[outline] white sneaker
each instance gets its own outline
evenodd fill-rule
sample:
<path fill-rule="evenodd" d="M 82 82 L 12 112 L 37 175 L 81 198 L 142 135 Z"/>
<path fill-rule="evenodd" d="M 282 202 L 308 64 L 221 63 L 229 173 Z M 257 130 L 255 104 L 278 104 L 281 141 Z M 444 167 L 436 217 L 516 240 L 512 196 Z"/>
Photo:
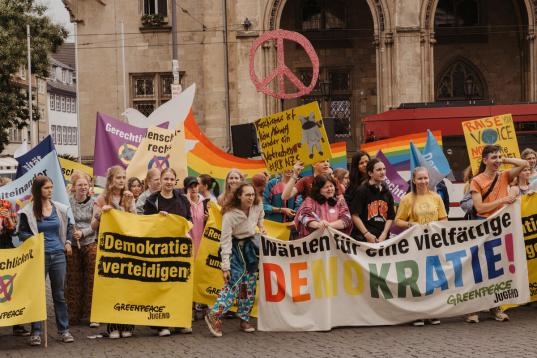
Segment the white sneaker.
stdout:
<path fill-rule="evenodd" d="M 413 322 L 413 326 L 424 326 L 425 324 L 424 320 L 417 320 Z"/>
<path fill-rule="evenodd" d="M 159 337 L 163 337 L 170 336 L 171 334 L 170 330 L 167 328 L 163 328 L 158 331 L 158 335 Z"/>
<path fill-rule="evenodd" d="M 100 324 L 96 322 L 91 322 L 89 325 L 90 328 L 96 328 L 100 327 Z"/>
<path fill-rule="evenodd" d="M 121 336 L 119 331 L 118 330 L 114 330 L 109 333 L 109 338 L 112 339 L 119 339 Z"/>
<path fill-rule="evenodd" d="M 186 328 L 180 328 L 178 329 L 178 333 L 183 334 L 192 334 L 192 328 L 188 327 Z"/>
<path fill-rule="evenodd" d="M 132 337 L 133 333 L 130 331 L 121 331 L 121 337 L 123 338 L 127 338 Z"/>

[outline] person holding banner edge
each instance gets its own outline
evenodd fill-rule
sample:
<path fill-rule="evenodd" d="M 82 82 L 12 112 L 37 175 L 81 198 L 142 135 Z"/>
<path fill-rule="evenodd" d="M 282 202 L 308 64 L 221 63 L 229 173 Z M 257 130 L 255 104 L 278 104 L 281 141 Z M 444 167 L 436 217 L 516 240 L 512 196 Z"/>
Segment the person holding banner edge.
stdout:
<path fill-rule="evenodd" d="M 188 198 L 175 188 L 177 175 L 173 168 L 167 168 L 162 170 L 160 178 L 161 186 L 161 190 L 150 195 L 146 200 L 144 206 L 144 215 L 160 214 L 163 215 L 174 214 L 182 217 L 191 222 L 192 222 L 191 205 Z M 151 327 L 158 330 L 158 337 L 166 337 L 171 335 L 171 329 L 168 327 Z M 189 191 L 189 186 L 195 182 L 197 187 L 197 178 L 191 177 L 186 177 L 184 182 L 185 190 Z M 192 328 L 179 328 L 179 333 L 192 333 Z M 190 182 L 186 180 L 190 178 Z M 201 204 L 203 209 L 203 202 Z"/>
<path fill-rule="evenodd" d="M 350 233 L 352 226 L 351 216 L 346 203 L 343 197 L 337 195 L 337 183 L 330 174 L 320 174 L 314 178 L 310 196 L 305 199 L 295 217 L 295 224 L 298 231 L 298 237 L 301 238 L 306 236 L 319 229 L 324 229 L 328 227 L 344 232 L 346 234 Z"/>
<path fill-rule="evenodd" d="M 109 168 L 107 172 L 106 186 L 104 190 L 95 201 L 93 208 L 93 215 L 91 223 L 93 230 L 98 231 L 102 212 L 104 212 L 115 209 L 136 214 L 136 211 L 133 194 L 126 189 L 126 173 L 124 168 L 118 165 Z M 110 323 L 107 326 L 107 331 L 109 338 L 114 339 L 131 337 L 134 330 L 134 325 Z"/>
<path fill-rule="evenodd" d="M 394 201 L 392 194 L 385 184 L 386 170 L 384 163 L 380 160 L 375 158 L 367 163 L 366 172 L 369 180 L 357 189 L 351 206 L 351 212 L 354 225 L 352 237 L 360 241 L 366 241 L 372 243 L 376 243 L 384 241 L 389 238 L 390 229 L 393 221 L 395 218 Z"/>
<path fill-rule="evenodd" d="M 66 272 L 66 255 L 72 255 L 72 225 L 68 217 L 68 206 L 51 200 L 52 196 L 53 186 L 51 179 L 46 176 L 38 175 L 32 183 L 32 193 L 33 201 L 25 206 L 20 212 L 18 231 L 19 240 L 23 241 L 39 233 L 43 233 L 45 241 L 45 276 L 49 275 L 56 319 L 56 323 L 62 342 L 67 343 L 75 342 L 69 330 L 69 320 L 67 306 L 65 300 L 64 291 Z M 31 326 L 30 345 L 35 346 L 41 345 L 42 322 L 33 322 Z"/>
<path fill-rule="evenodd" d="M 240 329 L 245 332 L 250 333 L 256 330 L 250 322 L 250 313 L 254 303 L 256 288 L 256 274 L 258 267 L 259 244 L 256 234 L 256 226 L 262 235 L 266 232 L 263 223 L 264 213 L 263 206 L 251 183 L 241 182 L 225 203 L 222 210 L 223 214 L 221 236 L 221 266 L 225 282 L 213 307 L 205 316 L 205 320 L 212 335 L 216 337 L 222 337 L 222 317 L 232 306 L 235 300 L 238 299 L 238 308 L 237 315 L 240 319 Z"/>
<path fill-rule="evenodd" d="M 396 216 L 395 221 L 396 225 L 400 228 L 407 229 L 414 225 L 421 225 L 436 221 L 447 221 L 448 218 L 442 198 L 436 193 L 429 190 L 429 174 L 427 168 L 423 167 L 416 167 L 412 173 L 411 183 L 411 192 L 407 193 L 401 200 Z M 426 320 L 420 319 L 413 322 L 413 326 L 423 326 Z M 433 325 L 437 325 L 441 323 L 439 319 L 433 318 L 427 321 Z"/>
<path fill-rule="evenodd" d="M 485 219 L 504 206 L 514 203 L 517 198 L 517 193 L 510 193 L 509 183 L 513 181 L 525 167 L 529 166 L 528 161 L 522 159 L 512 158 L 504 158 L 501 154 L 501 147 L 498 145 L 486 145 L 482 151 L 482 157 L 477 176 L 473 177 L 470 186 L 470 192 L 472 196 L 473 205 L 477 214 L 477 219 Z M 502 311 L 499 306 L 490 310 L 495 320 L 500 322 L 509 320 L 509 316 Z M 479 314 L 476 312 L 467 315 L 465 321 L 468 323 L 479 323 Z M 501 164 L 509 164 L 514 165 L 514 168 L 504 171 L 500 171 Z"/>

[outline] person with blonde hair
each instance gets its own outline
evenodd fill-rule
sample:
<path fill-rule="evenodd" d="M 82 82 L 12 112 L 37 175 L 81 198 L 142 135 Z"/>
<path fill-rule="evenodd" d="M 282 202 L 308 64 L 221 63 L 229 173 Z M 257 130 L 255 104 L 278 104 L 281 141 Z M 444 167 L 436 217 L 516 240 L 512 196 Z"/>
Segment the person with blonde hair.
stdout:
<path fill-rule="evenodd" d="M 91 179 L 89 175 L 80 171 L 75 171 L 71 177 L 72 194 L 69 199 L 75 222 L 75 228 L 73 234 L 73 240 L 75 243 L 72 248 L 72 255 L 67 257 L 67 271 L 65 293 L 69 313 L 70 323 L 73 325 L 78 324 L 82 321 L 89 322 L 92 298 L 94 275 L 97 247 L 95 230 L 91 226 L 91 222 L 93 215 L 93 208 L 95 200 L 90 196 Z M 98 327 L 99 323 L 91 322 L 90 327 Z"/>
<path fill-rule="evenodd" d="M 95 231 L 98 231 L 102 212 L 106 212 L 112 209 L 120 210 L 125 212 L 136 213 L 133 194 L 126 189 L 126 173 L 123 167 L 117 165 L 108 169 L 107 173 L 106 186 L 104 190 L 94 202 L 91 226 Z M 107 331 L 109 338 L 114 339 L 131 337 L 134 330 L 134 325 L 119 324 L 111 323 L 107 325 Z"/>
<path fill-rule="evenodd" d="M 442 198 L 436 193 L 429 190 L 429 174 L 427 168 L 423 167 L 416 167 L 412 173 L 412 179 L 411 191 L 403 196 L 396 214 L 395 223 L 397 227 L 406 229 L 414 225 L 421 225 L 436 221 L 447 221 L 448 218 Z M 413 326 L 422 326 L 426 323 L 422 318 L 413 322 Z M 432 318 L 427 321 L 434 325 L 440 324 L 440 319 Z"/>
<path fill-rule="evenodd" d="M 223 206 L 227 198 L 232 196 L 232 192 L 238 185 L 240 183 L 245 180 L 245 175 L 237 169 L 231 169 L 226 176 L 225 183 L 224 192 L 219 195 L 217 199 L 217 203 L 221 206 Z"/>
<path fill-rule="evenodd" d="M 530 172 L 529 183 L 530 185 L 537 181 L 537 152 L 531 148 L 527 148 L 522 151 L 521 155 L 521 159 L 527 160 L 529 164 Z"/>
<path fill-rule="evenodd" d="M 147 170 L 146 176 L 144 182 L 144 190 L 137 199 L 135 204 L 136 208 L 137 214 L 143 214 L 145 202 L 148 197 L 152 194 L 159 191 L 161 186 L 160 178 L 161 174 L 159 169 L 155 168 Z"/>

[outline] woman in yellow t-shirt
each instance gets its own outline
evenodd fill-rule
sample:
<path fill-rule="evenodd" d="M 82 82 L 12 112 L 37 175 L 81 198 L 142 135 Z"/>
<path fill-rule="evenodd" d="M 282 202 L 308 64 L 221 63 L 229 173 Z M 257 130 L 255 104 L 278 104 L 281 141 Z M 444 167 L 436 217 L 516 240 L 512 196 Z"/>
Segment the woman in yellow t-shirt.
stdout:
<path fill-rule="evenodd" d="M 408 193 L 402 198 L 396 215 L 395 222 L 396 226 L 403 228 L 409 228 L 413 225 L 420 224 L 426 224 L 435 221 L 447 221 L 447 215 L 444 204 L 440 196 L 436 193 L 429 190 L 429 175 L 428 170 L 424 167 L 416 167 L 412 173 L 412 191 Z M 423 326 L 426 322 L 421 319 L 413 322 L 413 326 Z M 440 324 L 440 319 L 431 319 L 427 321 L 434 325 Z"/>

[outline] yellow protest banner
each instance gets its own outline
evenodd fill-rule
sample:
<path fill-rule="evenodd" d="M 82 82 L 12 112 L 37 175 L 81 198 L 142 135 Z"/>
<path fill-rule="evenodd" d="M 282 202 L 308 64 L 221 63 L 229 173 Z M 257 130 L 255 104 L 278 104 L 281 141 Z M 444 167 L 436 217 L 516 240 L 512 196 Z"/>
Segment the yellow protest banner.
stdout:
<path fill-rule="evenodd" d="M 291 168 L 297 160 L 301 160 L 307 165 L 323 160 L 333 158 L 317 101 L 258 119 L 255 123 L 260 149 L 267 168 L 270 173 L 277 173 Z"/>
<path fill-rule="evenodd" d="M 79 171 L 83 172 L 87 174 L 93 179 L 93 168 L 82 164 L 77 162 L 58 157 L 63 175 L 66 182 L 69 182 L 74 171 Z"/>
<path fill-rule="evenodd" d="M 220 238 L 222 223 L 222 217 L 219 206 L 211 202 L 209 210 L 209 215 L 200 244 L 195 262 L 194 293 L 194 302 L 205 304 L 210 306 L 214 304 L 221 288 L 223 287 L 224 283 L 221 267 L 221 259 L 219 251 L 220 247 Z M 264 224 L 268 235 L 286 241 L 290 239 L 290 229 L 288 225 L 276 222 L 265 220 Z M 257 298 L 252 311 L 252 316 L 257 316 Z"/>
<path fill-rule="evenodd" d="M 187 172 L 185 147 L 184 124 L 176 132 L 158 127 L 149 128 L 144 138 L 143 138 L 126 170 L 127 177 L 136 177 L 143 181 L 145 177 L 148 169 L 155 168 L 162 170 L 170 167 L 174 169 L 177 174 L 178 183 L 182 184 L 182 179 L 186 178 Z"/>
<path fill-rule="evenodd" d="M 9 326 L 26 323 L 46 320 L 45 272 L 44 255 L 44 237 L 42 233 L 28 239 L 21 245 L 16 248 L 0 250 L 0 326 Z"/>
<path fill-rule="evenodd" d="M 522 222 L 525 243 L 527 262 L 531 300 L 532 301 L 537 301 L 537 194 L 529 195 L 522 196 L 521 204 Z"/>
<path fill-rule="evenodd" d="M 462 122 L 462 125 L 470 162 L 474 175 L 477 174 L 481 159 L 482 148 L 486 145 L 500 145 L 502 149 L 502 156 L 515 158 L 520 157 L 519 147 L 513 121 L 511 114 L 506 114 L 497 116 L 484 118 Z M 505 166 L 501 169 L 508 169 Z"/>
<path fill-rule="evenodd" d="M 190 327 L 192 318 L 193 262 L 193 248 L 192 241 L 188 234 L 191 224 L 183 218 L 175 215 L 163 215 L 159 214 L 142 216 L 114 210 L 102 214 L 98 243 L 91 315 L 91 322 L 103 322 L 170 327 Z"/>

